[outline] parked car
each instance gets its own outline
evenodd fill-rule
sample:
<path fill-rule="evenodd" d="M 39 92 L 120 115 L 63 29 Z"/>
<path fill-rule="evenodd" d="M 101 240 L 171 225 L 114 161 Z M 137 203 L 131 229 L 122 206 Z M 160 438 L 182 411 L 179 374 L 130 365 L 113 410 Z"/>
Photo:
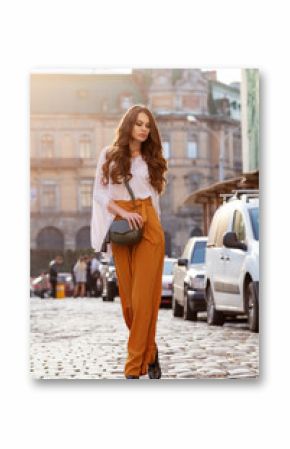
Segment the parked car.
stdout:
<path fill-rule="evenodd" d="M 206 236 L 200 236 L 198 237 L 191 237 L 188 241 L 185 247 L 181 258 L 177 259 L 177 263 L 174 268 L 173 279 L 173 289 L 172 308 L 174 317 L 182 317 L 186 320 L 197 320 L 197 312 L 206 310 L 205 293 L 205 254 L 207 238 Z"/>
<path fill-rule="evenodd" d="M 98 297 L 102 295 L 103 289 L 103 278 L 100 272 L 94 274 L 92 282 L 92 293 L 94 297 Z"/>
<path fill-rule="evenodd" d="M 47 273 L 41 273 L 40 275 L 35 277 L 31 280 L 30 287 L 31 296 L 37 296 L 41 298 L 46 298 L 50 297 L 51 293 L 51 286 L 49 280 L 49 274 Z"/>
<path fill-rule="evenodd" d="M 165 257 L 164 260 L 163 270 L 162 277 L 162 288 L 161 301 L 160 305 L 163 306 L 170 306 L 170 308 L 172 304 L 173 286 L 173 270 L 174 264 L 178 261 L 176 260 L 178 259 L 174 258 Z"/>
<path fill-rule="evenodd" d="M 103 301 L 114 301 L 114 298 L 119 295 L 118 278 L 117 278 L 113 256 L 108 260 L 103 259 L 100 269 L 102 276 L 103 285 L 102 294 Z"/>
<path fill-rule="evenodd" d="M 91 279 L 90 288 L 88 292 L 90 297 L 91 296 L 98 297 L 102 295 L 103 287 L 103 281 L 102 268 L 103 266 L 100 260 L 100 263 L 97 268 L 94 269 L 93 273 L 91 273 Z"/>
<path fill-rule="evenodd" d="M 38 296 L 42 298 L 51 298 L 51 286 L 48 273 L 41 273 L 40 275 L 34 278 L 31 282 L 31 292 L 32 296 Z M 57 276 L 58 283 L 63 283 L 65 286 L 65 296 L 68 297 L 73 296 L 74 287 L 71 273 L 67 272 L 59 272 Z"/>
<path fill-rule="evenodd" d="M 248 319 L 249 329 L 254 332 L 258 332 L 259 328 L 259 203 L 258 190 L 239 190 L 234 194 L 224 198 L 224 203 L 216 210 L 210 226 L 206 251 L 206 287 L 207 319 L 208 325 L 223 325 L 226 315 L 246 315 Z"/>
<path fill-rule="evenodd" d="M 57 282 L 59 283 L 63 283 L 65 286 L 65 295 L 66 297 L 70 297 L 73 296 L 74 290 L 73 278 L 71 273 L 69 272 L 59 272 L 57 275 Z"/>

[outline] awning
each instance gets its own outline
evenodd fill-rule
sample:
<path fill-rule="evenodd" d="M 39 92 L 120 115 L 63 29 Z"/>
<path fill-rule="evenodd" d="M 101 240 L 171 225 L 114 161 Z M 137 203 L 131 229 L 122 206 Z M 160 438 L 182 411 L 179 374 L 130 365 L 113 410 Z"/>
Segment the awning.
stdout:
<path fill-rule="evenodd" d="M 220 193 L 230 193 L 236 189 L 259 189 L 259 170 L 254 170 L 256 171 L 242 173 L 242 174 L 236 177 L 226 180 L 218 182 L 193 192 L 184 200 L 184 205 L 189 206 L 187 205 L 210 203 L 218 201 L 222 203 L 222 197 L 220 197 Z"/>

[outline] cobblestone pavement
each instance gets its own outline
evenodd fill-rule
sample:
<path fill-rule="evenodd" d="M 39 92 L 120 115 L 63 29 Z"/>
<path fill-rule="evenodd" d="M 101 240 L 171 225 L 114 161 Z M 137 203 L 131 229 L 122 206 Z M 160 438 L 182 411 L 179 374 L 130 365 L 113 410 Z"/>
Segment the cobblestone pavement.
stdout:
<path fill-rule="evenodd" d="M 30 369 L 32 378 L 44 379 L 124 379 L 123 371 L 126 357 L 128 332 L 122 317 L 120 299 L 116 298 L 114 302 L 103 302 L 101 298 L 68 298 L 60 300 L 30 298 L 31 304 Z M 174 318 L 171 309 L 161 308 L 159 312 L 156 341 L 158 345 L 162 370 L 162 379 L 239 378 L 257 377 L 259 373 L 259 334 L 250 333 L 245 321 L 235 320 L 227 321 L 223 327 L 207 325 L 204 313 L 197 322 L 185 321 L 181 318 Z M 149 380 L 146 374 L 139 379 Z"/>

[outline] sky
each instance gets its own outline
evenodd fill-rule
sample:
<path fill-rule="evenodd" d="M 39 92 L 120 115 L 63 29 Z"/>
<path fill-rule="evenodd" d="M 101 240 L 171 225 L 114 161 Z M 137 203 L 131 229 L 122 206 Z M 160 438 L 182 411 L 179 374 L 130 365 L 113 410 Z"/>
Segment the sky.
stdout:
<path fill-rule="evenodd" d="M 61 68 L 36 68 L 31 70 L 31 73 L 85 73 L 130 73 L 132 68 L 125 67 L 121 68 L 116 67 L 112 68 L 113 67 L 101 68 L 87 67 L 81 68 L 67 67 Z M 228 84 L 232 82 L 241 81 L 241 69 L 233 68 L 226 68 L 222 69 L 218 68 L 207 67 L 202 69 L 202 71 L 209 70 L 217 70 L 217 79 L 223 83 Z"/>
<path fill-rule="evenodd" d="M 230 84 L 232 82 L 241 82 L 241 68 L 239 69 L 216 69 L 217 71 L 217 76 L 218 80 L 226 84 Z"/>

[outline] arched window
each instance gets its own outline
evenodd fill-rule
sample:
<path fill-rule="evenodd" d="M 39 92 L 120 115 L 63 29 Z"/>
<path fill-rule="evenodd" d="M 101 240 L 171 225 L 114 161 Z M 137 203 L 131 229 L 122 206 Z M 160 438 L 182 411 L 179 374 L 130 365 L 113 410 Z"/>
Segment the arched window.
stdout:
<path fill-rule="evenodd" d="M 50 227 L 43 228 L 38 234 L 36 240 L 37 249 L 52 249 L 59 250 L 63 251 L 64 247 L 64 237 L 61 231 L 55 227 L 49 226 Z"/>
<path fill-rule="evenodd" d="M 80 228 L 76 235 L 76 249 L 89 249 L 91 248 L 90 235 L 90 228 L 89 226 L 85 226 L 85 227 Z"/>

